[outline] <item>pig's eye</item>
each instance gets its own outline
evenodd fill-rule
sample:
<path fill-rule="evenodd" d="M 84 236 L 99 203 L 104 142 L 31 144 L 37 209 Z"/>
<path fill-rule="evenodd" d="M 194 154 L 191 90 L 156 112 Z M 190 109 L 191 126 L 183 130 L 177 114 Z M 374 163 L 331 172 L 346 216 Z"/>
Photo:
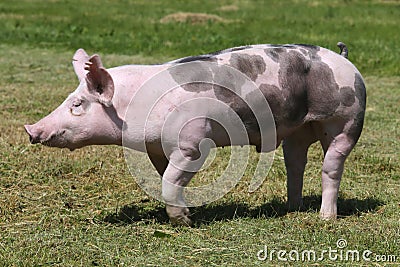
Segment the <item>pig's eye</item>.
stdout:
<path fill-rule="evenodd" d="M 82 100 L 77 100 L 73 101 L 71 108 L 71 111 L 72 115 L 78 116 L 83 114 L 82 113 L 84 112 L 82 105 Z"/>
<path fill-rule="evenodd" d="M 82 105 L 82 101 L 81 100 L 77 100 L 73 102 L 72 105 L 74 107 L 78 107 Z"/>

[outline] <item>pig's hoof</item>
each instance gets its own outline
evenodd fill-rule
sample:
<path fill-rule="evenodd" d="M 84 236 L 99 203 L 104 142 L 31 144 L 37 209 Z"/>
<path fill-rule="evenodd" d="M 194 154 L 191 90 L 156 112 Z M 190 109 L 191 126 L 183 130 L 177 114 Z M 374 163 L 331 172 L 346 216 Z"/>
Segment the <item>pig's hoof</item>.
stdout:
<path fill-rule="evenodd" d="M 188 217 L 190 213 L 188 208 L 186 207 L 181 207 L 171 206 L 167 205 L 166 208 L 167 213 L 170 219 L 172 225 L 177 226 L 190 226 L 192 225 L 192 221 Z"/>
<path fill-rule="evenodd" d="M 170 217 L 171 224 L 175 226 L 192 226 L 192 221 L 186 216 L 180 216 L 182 217 L 178 217 L 174 218 Z"/>
<path fill-rule="evenodd" d="M 326 213 L 320 212 L 320 218 L 323 220 L 333 220 L 337 219 L 337 214 L 335 213 Z"/>

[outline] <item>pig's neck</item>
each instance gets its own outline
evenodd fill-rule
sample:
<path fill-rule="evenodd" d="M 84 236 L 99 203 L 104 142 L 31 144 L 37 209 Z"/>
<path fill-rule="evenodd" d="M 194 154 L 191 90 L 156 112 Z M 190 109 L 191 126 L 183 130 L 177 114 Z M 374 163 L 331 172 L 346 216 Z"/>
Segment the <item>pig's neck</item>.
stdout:
<path fill-rule="evenodd" d="M 125 119 L 125 115 L 133 97 L 143 84 L 156 74 L 169 67 L 166 65 L 129 65 L 108 69 L 113 78 L 115 87 L 113 101 L 113 106 L 106 111 L 113 122 L 113 144 L 122 145 L 122 135 Z"/>

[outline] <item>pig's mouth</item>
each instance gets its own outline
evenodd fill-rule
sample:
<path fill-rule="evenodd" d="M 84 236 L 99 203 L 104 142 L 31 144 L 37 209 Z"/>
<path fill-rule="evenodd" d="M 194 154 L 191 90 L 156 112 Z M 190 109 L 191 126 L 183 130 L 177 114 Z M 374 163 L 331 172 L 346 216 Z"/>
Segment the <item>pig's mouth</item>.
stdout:
<path fill-rule="evenodd" d="M 25 130 L 28 134 L 29 136 L 29 140 L 31 144 L 35 144 L 39 143 L 43 145 L 51 147 L 66 148 L 70 149 L 72 151 L 76 149 L 78 147 L 72 147 L 70 141 L 69 143 L 65 135 L 66 134 L 66 130 L 58 130 L 50 134 L 46 137 L 46 134 L 43 134 L 43 131 L 35 129 L 30 125 L 25 125 Z"/>
<path fill-rule="evenodd" d="M 63 148 L 66 147 L 67 143 L 63 137 L 64 133 L 65 135 L 65 130 L 57 132 L 51 134 L 46 138 L 45 139 L 41 139 L 40 136 L 34 136 L 27 131 L 29 135 L 29 141 L 32 143 L 30 144 L 35 144 L 39 143 L 46 146 Z"/>
<path fill-rule="evenodd" d="M 65 148 L 67 143 L 66 143 L 64 138 L 63 137 L 65 130 L 58 132 L 49 135 L 49 137 L 43 140 L 41 140 L 38 142 L 45 146 L 54 147 Z M 31 137 L 30 138 L 31 140 Z"/>
<path fill-rule="evenodd" d="M 35 144 L 39 143 L 46 146 L 53 147 L 63 148 L 67 148 L 71 151 L 82 147 L 86 145 L 84 137 L 88 135 L 87 131 L 83 131 L 79 134 L 75 134 L 68 129 L 59 129 L 54 131 L 49 134 L 43 131 L 42 128 L 29 125 L 25 125 L 24 127 L 29 136 L 30 143 Z"/>

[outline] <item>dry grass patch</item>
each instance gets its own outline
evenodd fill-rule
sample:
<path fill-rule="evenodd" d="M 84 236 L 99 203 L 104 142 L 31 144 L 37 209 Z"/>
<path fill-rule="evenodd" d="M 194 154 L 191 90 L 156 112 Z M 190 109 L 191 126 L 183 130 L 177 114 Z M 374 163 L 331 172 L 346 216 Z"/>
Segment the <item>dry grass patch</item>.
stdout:
<path fill-rule="evenodd" d="M 216 9 L 216 10 L 226 12 L 232 11 L 236 11 L 239 10 L 239 7 L 235 5 L 226 5 L 222 6 Z"/>
<path fill-rule="evenodd" d="M 398 0 L 375 0 L 376 3 L 381 4 L 389 4 L 396 5 L 400 5 L 400 1 Z"/>
<path fill-rule="evenodd" d="M 209 22 L 226 23 L 230 23 L 234 21 L 226 19 L 225 19 L 217 15 L 212 14 L 200 13 L 183 12 L 180 12 L 176 13 L 170 14 L 164 17 L 159 21 L 162 23 L 171 23 L 175 22 L 184 23 L 199 24 Z"/>

